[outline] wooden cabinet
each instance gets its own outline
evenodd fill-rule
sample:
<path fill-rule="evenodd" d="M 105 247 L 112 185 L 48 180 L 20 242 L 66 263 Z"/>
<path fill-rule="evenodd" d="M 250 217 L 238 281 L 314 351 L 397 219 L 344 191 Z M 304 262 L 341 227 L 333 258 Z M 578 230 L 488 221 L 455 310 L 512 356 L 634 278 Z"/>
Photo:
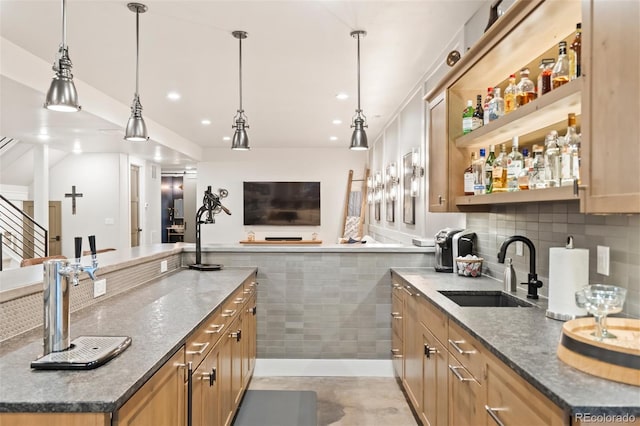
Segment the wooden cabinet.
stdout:
<path fill-rule="evenodd" d="M 446 426 L 448 422 L 448 353 L 446 348 L 423 323 L 419 323 L 422 331 L 423 357 L 422 360 L 422 371 L 423 393 L 421 417 L 429 426 Z"/>
<path fill-rule="evenodd" d="M 221 412 L 219 402 L 220 398 L 221 380 L 221 345 L 216 345 L 207 355 L 203 361 L 194 372 L 192 378 L 192 417 L 193 425 L 206 425 L 217 426 L 222 424 L 221 419 Z"/>
<path fill-rule="evenodd" d="M 403 370 L 403 355 L 404 351 L 403 336 L 404 331 L 403 326 L 404 320 L 403 315 L 404 309 L 404 305 L 402 285 L 396 281 L 392 281 L 392 297 L 391 318 L 392 338 L 391 357 L 395 375 L 397 376 L 401 381 L 404 375 Z"/>
<path fill-rule="evenodd" d="M 161 424 L 169 424 L 179 426 L 184 426 L 186 409 L 184 387 L 184 371 L 185 351 L 183 346 L 118 410 L 115 422 L 117 426 L 155 426 Z"/>
<path fill-rule="evenodd" d="M 573 1 L 517 0 L 506 12 L 477 42 L 425 98 L 429 105 L 430 184 L 435 192 L 430 192 L 429 205 L 431 211 L 465 211 L 487 209 L 493 204 L 569 200 L 580 202 L 581 211 L 588 213 L 640 213 L 640 180 L 634 178 L 635 166 L 624 158 L 640 158 L 640 125 L 637 120 L 640 110 L 637 100 L 627 94 L 640 92 L 640 68 L 635 57 L 624 53 L 640 49 L 640 39 L 635 24 L 640 18 L 640 7 L 637 2 L 618 2 L 612 6 L 605 0 Z M 520 149 L 543 143 L 545 134 L 554 129 L 564 136 L 567 125 L 567 115 L 572 112 L 578 115 L 582 134 L 580 184 L 553 188 L 472 196 L 464 196 L 462 172 L 468 165 L 470 152 L 496 145 L 510 143 L 513 136 L 519 136 Z M 467 100 L 485 94 L 486 87 L 499 87 L 504 91 L 510 74 L 526 66 L 532 71 L 532 81 L 536 79 L 541 58 L 556 58 L 559 40 L 572 41 L 577 21 L 583 23 L 582 64 L 583 76 L 466 135 L 461 132 L 461 113 Z M 448 192 L 445 203 L 437 203 L 443 192 Z"/>
<path fill-rule="evenodd" d="M 422 366 L 423 348 L 418 316 L 419 302 L 418 304 L 419 294 L 412 286 L 405 284 L 402 290 L 405 292 L 404 299 L 404 313 L 403 317 L 404 339 L 404 372 L 403 383 L 407 394 L 411 402 L 418 412 L 421 412 L 422 398 Z"/>

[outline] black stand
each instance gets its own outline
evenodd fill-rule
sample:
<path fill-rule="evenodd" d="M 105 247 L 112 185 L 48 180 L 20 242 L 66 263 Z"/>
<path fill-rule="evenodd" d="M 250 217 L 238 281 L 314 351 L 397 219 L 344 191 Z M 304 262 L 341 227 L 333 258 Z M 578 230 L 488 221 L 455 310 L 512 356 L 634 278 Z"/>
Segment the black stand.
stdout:
<path fill-rule="evenodd" d="M 203 199 L 203 206 L 200 207 L 196 215 L 196 263 L 188 266 L 191 269 L 202 271 L 210 271 L 221 270 L 224 265 L 218 264 L 202 264 L 201 247 L 201 224 L 215 223 L 214 216 L 221 211 L 223 211 L 229 215 L 232 213 L 220 203 L 220 196 L 212 193 L 211 186 L 208 186 Z M 206 220 L 202 221 L 202 217 L 206 211 L 207 215 Z M 226 190 L 221 190 L 221 195 L 224 193 L 226 197 Z"/>

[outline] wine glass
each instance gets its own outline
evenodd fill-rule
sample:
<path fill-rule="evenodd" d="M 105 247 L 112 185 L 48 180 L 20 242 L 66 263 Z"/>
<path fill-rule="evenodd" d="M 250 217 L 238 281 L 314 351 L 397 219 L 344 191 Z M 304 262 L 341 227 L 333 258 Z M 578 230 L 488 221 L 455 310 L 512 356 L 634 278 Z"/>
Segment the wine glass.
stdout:
<path fill-rule="evenodd" d="M 575 298 L 577 306 L 585 309 L 594 316 L 596 324 L 595 340 L 601 341 L 605 338 L 616 338 L 616 336 L 607 330 L 606 321 L 607 314 L 617 313 L 621 312 L 626 295 L 626 289 L 617 286 L 600 284 L 593 284 L 585 287 L 575 293 Z"/>

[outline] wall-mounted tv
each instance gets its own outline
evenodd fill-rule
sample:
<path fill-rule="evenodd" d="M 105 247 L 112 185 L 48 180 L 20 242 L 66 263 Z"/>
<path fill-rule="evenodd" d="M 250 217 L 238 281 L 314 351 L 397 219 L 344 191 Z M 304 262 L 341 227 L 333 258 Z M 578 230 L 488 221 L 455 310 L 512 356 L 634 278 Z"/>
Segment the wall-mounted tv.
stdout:
<path fill-rule="evenodd" d="M 244 225 L 306 226 L 320 226 L 320 182 L 243 182 Z"/>

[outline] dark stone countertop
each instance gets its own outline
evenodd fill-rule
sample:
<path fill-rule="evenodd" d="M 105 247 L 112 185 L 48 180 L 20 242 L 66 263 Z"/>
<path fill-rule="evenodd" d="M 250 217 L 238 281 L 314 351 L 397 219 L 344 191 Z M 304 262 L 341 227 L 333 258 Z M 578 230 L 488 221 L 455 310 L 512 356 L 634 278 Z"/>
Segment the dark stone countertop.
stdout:
<path fill-rule="evenodd" d="M 462 277 L 449 273 L 436 273 L 433 268 L 392 268 L 393 272 L 411 284 L 453 320 L 477 339 L 491 352 L 542 393 L 570 414 L 613 415 L 631 415 L 640 417 L 640 388 L 599 378 L 574 369 L 557 358 L 556 352 L 561 333 L 563 322 L 545 317 L 546 302 L 541 298 L 538 307 L 528 308 L 461 307 L 437 291 L 444 290 L 502 290 L 502 282 L 487 277 L 477 278 Z M 526 298 L 526 291 L 518 289 L 517 297 Z"/>
<path fill-rule="evenodd" d="M 240 285 L 256 268 L 228 268 L 220 271 L 204 272 L 182 270 L 72 314 L 70 329 L 71 340 L 80 335 L 126 335 L 132 337 L 132 344 L 120 355 L 102 366 L 92 370 L 76 371 L 65 370 L 51 371 L 30 369 L 30 362 L 41 354 L 43 342 L 41 328 L 0 343 L 0 412 L 114 412 L 154 374 L 186 341 L 191 332 Z"/>

